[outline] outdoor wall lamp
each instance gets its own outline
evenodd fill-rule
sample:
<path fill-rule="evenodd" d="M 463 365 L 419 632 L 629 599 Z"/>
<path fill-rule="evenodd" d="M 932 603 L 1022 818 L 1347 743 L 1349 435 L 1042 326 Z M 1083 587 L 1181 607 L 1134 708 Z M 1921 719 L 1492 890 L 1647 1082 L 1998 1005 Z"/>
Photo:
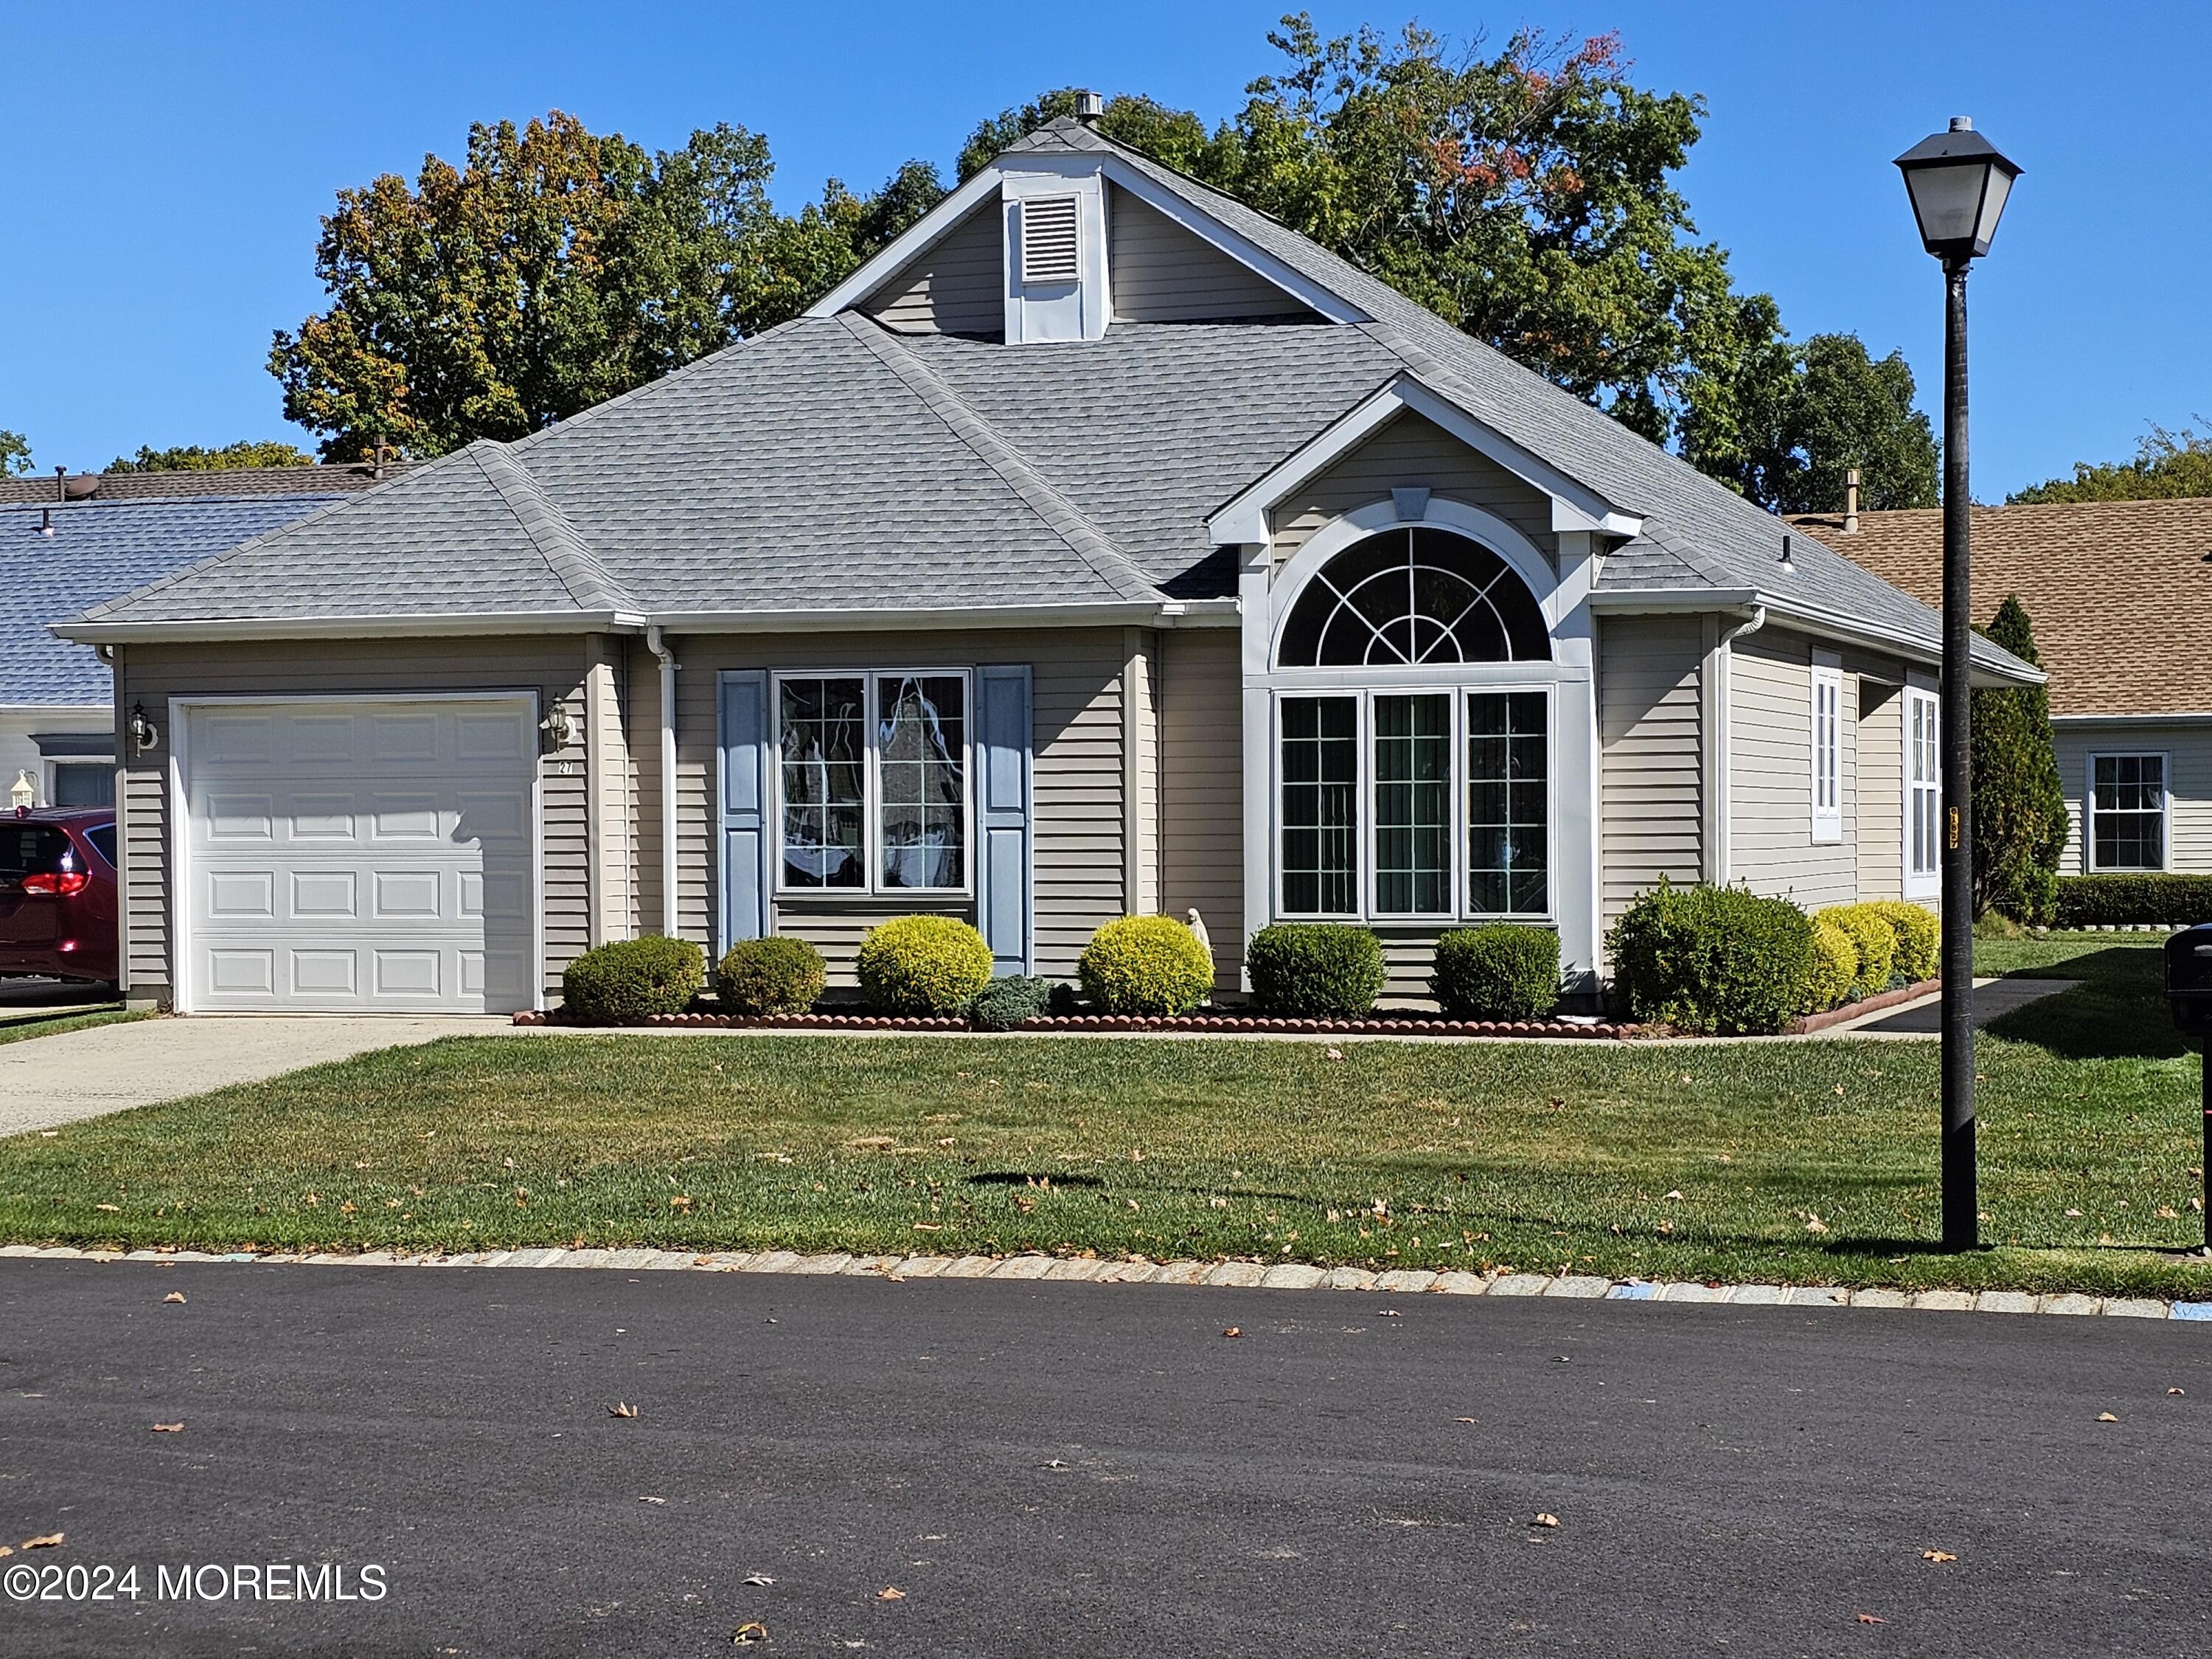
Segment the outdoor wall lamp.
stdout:
<path fill-rule="evenodd" d="M 142 702 L 133 706 L 126 727 L 127 735 L 134 755 L 143 755 L 158 746 L 160 740 L 160 731 L 147 716 Z"/>
<path fill-rule="evenodd" d="M 549 749 L 554 753 L 580 745 L 582 737 L 580 724 L 573 710 L 564 704 L 556 704 L 540 723 L 540 729 L 545 735 Z"/>
<path fill-rule="evenodd" d="M 1930 136 L 1898 158 L 1926 252 L 1942 262 L 1947 287 L 1941 689 L 1939 735 L 1944 824 L 1940 848 L 1942 927 L 1942 1239 L 1947 1250 L 1971 1249 L 1978 1246 L 1974 1059 L 1972 1020 L 1973 895 L 1970 728 L 1971 574 L 1966 281 L 1971 261 L 1988 252 L 2019 168 L 1973 129 L 1969 118 L 1954 117 L 1947 131 Z"/>

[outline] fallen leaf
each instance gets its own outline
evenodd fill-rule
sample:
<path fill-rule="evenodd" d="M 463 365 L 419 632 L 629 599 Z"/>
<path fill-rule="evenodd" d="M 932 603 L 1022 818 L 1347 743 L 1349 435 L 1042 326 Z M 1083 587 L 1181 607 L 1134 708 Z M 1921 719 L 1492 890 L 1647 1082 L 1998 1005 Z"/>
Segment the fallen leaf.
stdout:
<path fill-rule="evenodd" d="M 2115 1415 L 2109 1412 L 2104 1412 L 2100 1413 L 2096 1420 L 2102 1423 L 2116 1423 L 2121 1420 Z"/>
<path fill-rule="evenodd" d="M 693 1266 L 704 1267 L 712 1265 L 712 1257 L 706 1255 L 700 1255 L 694 1258 Z"/>
<path fill-rule="evenodd" d="M 606 1408 L 609 1414 L 617 1418 L 635 1419 L 639 1415 L 637 1408 L 625 1402 L 618 1401 L 608 1405 Z"/>
<path fill-rule="evenodd" d="M 1340 1049 L 1332 1047 L 1325 1050 L 1326 1058 L 1332 1061 L 1341 1061 L 1344 1058 L 1344 1054 Z"/>
<path fill-rule="evenodd" d="M 2078 1218 L 2081 1217 L 2083 1212 L 2078 1208 L 2069 1207 L 2063 1212 L 2065 1217 L 2071 1218 Z"/>
<path fill-rule="evenodd" d="M 906 1593 L 895 1587 L 886 1587 L 876 1594 L 875 1599 L 881 1601 L 890 1601 L 906 1599 Z"/>
<path fill-rule="evenodd" d="M 21 1547 L 26 1550 L 61 1546 L 64 1538 L 64 1533 L 58 1531 L 52 1534 L 37 1536 L 26 1540 Z"/>
<path fill-rule="evenodd" d="M 175 1433 L 183 1431 L 185 1425 L 182 1421 L 172 1423 L 155 1423 L 150 1425 L 152 1432 Z"/>
<path fill-rule="evenodd" d="M 1378 1317 L 1401 1317 L 1400 1310 L 1388 1308 L 1379 1310 Z"/>
<path fill-rule="evenodd" d="M 1855 1614 L 1856 1622 L 1863 1625 L 1879 1626 L 1887 1622 L 1884 1618 L 1863 1612 Z"/>
<path fill-rule="evenodd" d="M 775 1582 L 774 1577 L 763 1574 L 757 1573 L 747 1576 L 742 1582 L 747 1586 L 760 1587 L 772 1586 Z"/>
<path fill-rule="evenodd" d="M 1479 1420 L 1474 1417 L 1464 1416 L 1455 1419 L 1455 1423 L 1465 1425 L 1476 1425 Z"/>
<path fill-rule="evenodd" d="M 12 1546 L 0 1545 L 0 1559 L 5 1559 L 15 1553 Z"/>
<path fill-rule="evenodd" d="M 2182 1395 L 2186 1392 L 2183 1388 L 2177 1386 L 2168 1388 L 2166 1393 L 2170 1395 Z"/>
<path fill-rule="evenodd" d="M 1224 1328 L 1221 1334 L 1223 1337 L 1231 1339 L 1240 1338 L 1243 1335 L 1240 1327 L 1231 1326 Z"/>
<path fill-rule="evenodd" d="M 1561 1523 L 1556 1516 L 1548 1512 L 1540 1512 L 1534 1516 L 1529 1524 L 1534 1527 L 1547 1528 L 1558 1528 Z"/>
<path fill-rule="evenodd" d="M 2172 1219 L 2178 1218 L 2176 1210 L 2171 1206 L 2159 1206 L 2154 1212 L 2157 1218 Z"/>
<path fill-rule="evenodd" d="M 1039 1467 L 1056 1469 L 1069 1467 L 1064 1461 L 1057 1458 L 1054 1458 L 1047 1461 Z"/>
<path fill-rule="evenodd" d="M 1662 1195 L 1665 1200 L 1682 1200 L 1684 1195 L 1680 1189 L 1671 1189 Z"/>
<path fill-rule="evenodd" d="M 667 1501 L 665 1497 L 641 1495 L 638 1501 L 647 1504 L 659 1506 L 665 1504 Z"/>
<path fill-rule="evenodd" d="M 765 1625 L 757 1622 L 749 1622 L 738 1626 L 733 1632 L 732 1642 L 734 1645 L 744 1645 L 766 1642 L 769 1638 L 769 1632 Z"/>
<path fill-rule="evenodd" d="M 95 1206 L 97 1211 L 108 1213 L 118 1213 L 121 1206 L 110 1203 L 102 1203 Z"/>
<path fill-rule="evenodd" d="M 181 1291 L 172 1291 L 165 1296 L 163 1299 L 164 1304 L 184 1304 L 187 1299 Z"/>
<path fill-rule="evenodd" d="M 1954 1553 L 1937 1549 L 1929 1549 L 1922 1552 L 1922 1559 L 1925 1561 L 1935 1564 L 1954 1562 L 1960 1558 Z"/>

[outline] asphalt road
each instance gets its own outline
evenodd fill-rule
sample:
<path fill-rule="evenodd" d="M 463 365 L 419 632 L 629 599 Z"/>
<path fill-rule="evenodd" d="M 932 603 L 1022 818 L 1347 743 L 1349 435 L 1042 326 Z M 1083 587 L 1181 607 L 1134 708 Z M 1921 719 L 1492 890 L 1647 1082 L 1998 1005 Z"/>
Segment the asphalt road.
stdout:
<path fill-rule="evenodd" d="M 0 1655 L 2203 1655 L 2212 1649 L 2212 1329 L 2142 1322 L 1150 1287 L 554 1271 L 118 1265 L 0 1261 L 0 1542 L 65 1534 L 1 1565 L 139 1567 L 137 1601 L 0 1602 Z M 160 1600 L 157 1569 L 291 1563 L 381 1568 L 380 1601 Z M 732 1647 L 745 1621 L 766 1626 L 766 1645 Z"/>

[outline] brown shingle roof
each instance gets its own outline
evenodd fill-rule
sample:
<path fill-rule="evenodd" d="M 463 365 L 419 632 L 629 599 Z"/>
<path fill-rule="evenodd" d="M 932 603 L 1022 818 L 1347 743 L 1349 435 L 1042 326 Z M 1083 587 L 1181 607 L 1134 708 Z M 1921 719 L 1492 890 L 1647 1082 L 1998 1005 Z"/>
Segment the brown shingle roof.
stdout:
<path fill-rule="evenodd" d="M 1975 508 L 1971 515 L 1975 619 L 1985 624 L 2008 593 L 2016 594 L 2032 621 L 2055 715 L 2099 715 L 2212 711 L 2212 497 L 2130 501 L 2019 505 Z M 1933 606 L 1941 602 L 1941 509 L 1863 512 L 1857 533 L 1846 535 L 1838 515 L 1803 515 L 1793 520 L 1839 553 Z"/>
<path fill-rule="evenodd" d="M 370 489 L 381 481 L 366 463 L 237 469 L 70 475 L 65 488 L 54 474 L 0 477 L 0 504 L 27 502 L 34 504 L 90 499 L 102 501 L 198 498 L 234 499 L 251 496 L 349 493 Z M 397 477 L 420 463 L 387 461 L 383 480 Z"/>

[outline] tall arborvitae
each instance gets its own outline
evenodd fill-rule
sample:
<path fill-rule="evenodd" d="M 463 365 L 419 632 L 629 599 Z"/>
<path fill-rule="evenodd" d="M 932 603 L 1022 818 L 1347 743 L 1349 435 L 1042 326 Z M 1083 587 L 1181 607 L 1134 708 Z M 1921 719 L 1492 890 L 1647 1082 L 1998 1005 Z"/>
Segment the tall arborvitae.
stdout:
<path fill-rule="evenodd" d="M 1991 911 L 2027 923 L 2048 922 L 2055 908 L 2057 868 L 2069 830 L 2067 809 L 2054 750 L 2047 690 L 2040 684 L 2028 689 L 1977 690 L 1972 695 L 1972 829 L 1976 914 Z M 2040 665 L 2029 617 L 2015 596 L 2008 595 L 1984 635 L 1991 641 L 2030 664 Z"/>

